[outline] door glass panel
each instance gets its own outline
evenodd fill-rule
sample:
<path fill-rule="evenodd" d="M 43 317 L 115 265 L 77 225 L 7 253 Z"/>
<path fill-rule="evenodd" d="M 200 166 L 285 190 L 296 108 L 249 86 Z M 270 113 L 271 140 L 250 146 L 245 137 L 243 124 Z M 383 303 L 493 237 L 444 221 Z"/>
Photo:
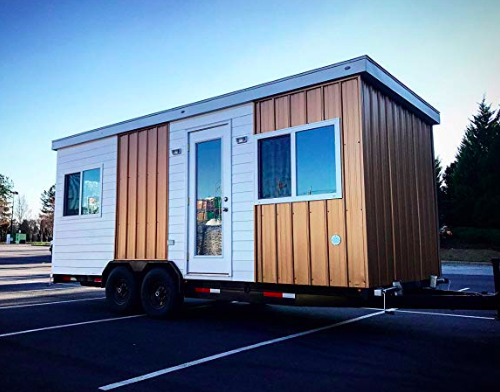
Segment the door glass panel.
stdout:
<path fill-rule="evenodd" d="M 222 214 L 221 197 L 222 193 L 221 152 L 221 138 L 209 141 L 203 142 L 196 144 L 196 255 L 203 256 L 222 256 Z"/>

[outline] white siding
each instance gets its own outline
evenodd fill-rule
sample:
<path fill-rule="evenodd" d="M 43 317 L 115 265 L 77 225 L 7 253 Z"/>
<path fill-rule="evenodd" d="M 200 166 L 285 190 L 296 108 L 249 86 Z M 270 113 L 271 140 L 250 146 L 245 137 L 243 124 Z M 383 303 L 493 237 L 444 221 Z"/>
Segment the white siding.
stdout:
<path fill-rule="evenodd" d="M 114 256 L 115 225 L 116 211 L 117 156 L 117 136 L 58 150 L 57 155 L 56 199 L 54 229 L 54 246 L 52 262 L 52 271 L 55 274 L 100 275 L 109 261 L 113 260 Z M 63 217 L 64 175 L 93 168 L 102 168 L 102 177 L 101 214 L 96 215 L 74 216 Z"/>
<path fill-rule="evenodd" d="M 232 161 L 232 196 L 231 200 L 232 234 L 232 269 L 231 280 L 238 281 L 254 281 L 254 169 L 253 114 L 253 103 L 200 116 L 194 117 L 184 120 L 170 123 L 170 149 L 182 149 L 182 154 L 175 156 L 170 155 L 169 178 L 169 240 L 173 240 L 174 244 L 169 246 L 169 259 L 175 262 L 184 274 L 187 269 L 187 262 L 186 258 L 188 245 L 187 216 L 187 190 L 188 130 L 199 127 L 230 120 L 231 125 Z M 236 136 L 248 136 L 248 142 L 244 144 L 236 144 Z"/>

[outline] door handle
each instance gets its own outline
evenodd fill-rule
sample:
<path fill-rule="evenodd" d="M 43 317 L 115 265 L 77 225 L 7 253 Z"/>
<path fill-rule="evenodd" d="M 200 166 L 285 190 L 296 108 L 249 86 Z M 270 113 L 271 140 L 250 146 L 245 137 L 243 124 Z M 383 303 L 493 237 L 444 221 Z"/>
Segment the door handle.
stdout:
<path fill-rule="evenodd" d="M 224 207 L 223 210 L 223 212 L 228 212 L 228 208 L 226 207 Z"/>

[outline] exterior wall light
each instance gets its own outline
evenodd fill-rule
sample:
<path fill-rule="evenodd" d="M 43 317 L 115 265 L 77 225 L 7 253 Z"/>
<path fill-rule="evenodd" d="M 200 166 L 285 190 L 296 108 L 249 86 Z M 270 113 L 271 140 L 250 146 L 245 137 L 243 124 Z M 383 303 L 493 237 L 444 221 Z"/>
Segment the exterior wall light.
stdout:
<path fill-rule="evenodd" d="M 236 143 L 239 144 L 243 144 L 247 142 L 248 141 L 248 137 L 247 136 L 243 136 L 241 137 L 237 137 L 236 139 Z"/>
<path fill-rule="evenodd" d="M 178 148 L 180 149 L 175 149 L 171 150 L 173 156 L 176 156 L 181 154 L 182 153 L 182 149 Z"/>

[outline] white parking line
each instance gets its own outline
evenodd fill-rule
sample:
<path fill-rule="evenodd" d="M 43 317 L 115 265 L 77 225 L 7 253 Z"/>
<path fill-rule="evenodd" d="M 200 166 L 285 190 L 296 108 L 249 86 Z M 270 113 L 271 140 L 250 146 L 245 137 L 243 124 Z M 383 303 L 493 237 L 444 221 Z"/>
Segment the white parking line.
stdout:
<path fill-rule="evenodd" d="M 277 343 L 304 336 L 349 324 L 383 314 L 385 313 L 382 311 L 358 317 L 322 327 L 302 332 L 297 333 L 279 338 L 269 340 L 235 349 L 196 360 L 175 366 L 167 368 L 119 382 L 114 383 L 98 388 L 101 390 L 106 391 L 118 388 L 153 378 L 187 368 L 208 362 L 243 352 L 255 349 Z"/>
<path fill-rule="evenodd" d="M 135 315 L 119 317 L 103 319 L 82 322 L 53 326 L 34 329 L 0 334 L 0 338 L 8 337 L 26 334 L 43 331 L 59 329 L 67 328 L 76 326 L 92 324 L 107 322 L 128 319 L 142 317 L 146 316 L 144 313 L 139 315 Z"/>
<path fill-rule="evenodd" d="M 477 319 L 490 320 L 496 320 L 496 318 L 495 317 L 475 316 L 471 315 L 453 314 L 445 313 L 431 312 L 421 311 L 401 310 L 396 310 L 396 312 L 415 314 L 429 315 L 436 316 L 454 317 L 465 318 Z"/>
<path fill-rule="evenodd" d="M 466 291 L 470 289 L 471 288 L 467 287 L 465 288 L 460 289 L 457 291 L 461 292 Z"/>
<path fill-rule="evenodd" d="M 96 298 L 92 298 L 76 299 L 72 300 L 54 301 L 50 302 L 40 303 L 21 305 L 15 305 L 0 307 L 0 310 L 11 309 L 12 309 L 41 306 L 58 304 L 67 303 L 86 301 L 101 300 L 106 298 L 104 297 L 100 297 Z"/>

